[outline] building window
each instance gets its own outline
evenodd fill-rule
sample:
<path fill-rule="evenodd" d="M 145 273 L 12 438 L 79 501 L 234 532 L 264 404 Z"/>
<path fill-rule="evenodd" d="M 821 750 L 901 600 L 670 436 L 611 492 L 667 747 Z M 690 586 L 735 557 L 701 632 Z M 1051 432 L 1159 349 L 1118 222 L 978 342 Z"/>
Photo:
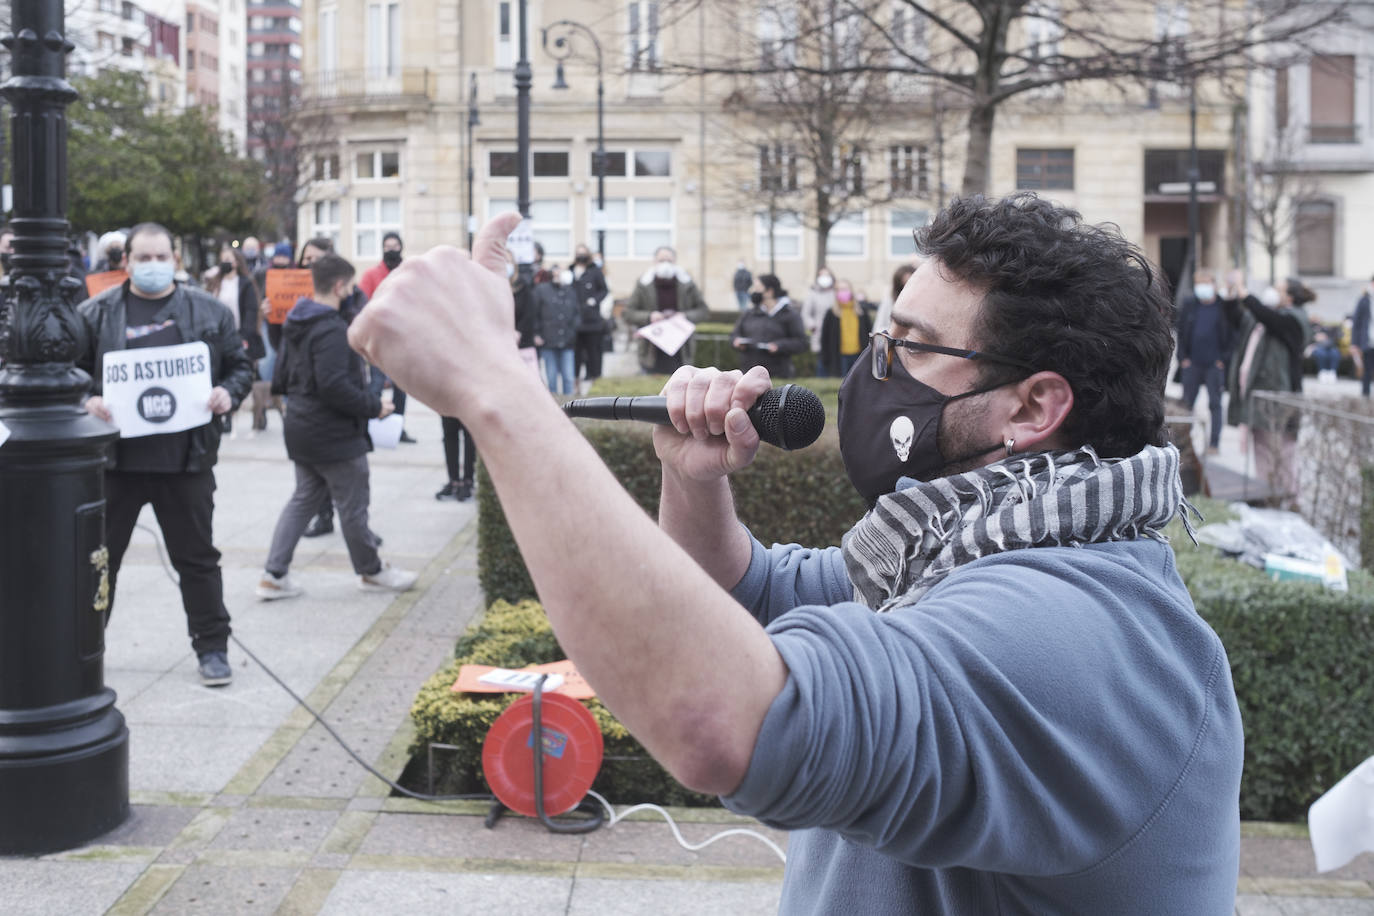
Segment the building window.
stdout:
<path fill-rule="evenodd" d="M 561 152 L 551 151 L 534 151 L 532 155 L 532 178 L 569 178 L 569 154 L 565 151 Z"/>
<path fill-rule="evenodd" d="M 765 193 L 779 194 L 792 193 L 798 191 L 798 166 L 796 148 L 790 144 L 775 143 L 758 145 L 759 162 L 758 171 L 759 188 Z"/>
<path fill-rule="evenodd" d="M 1355 121 L 1355 70 L 1354 57 L 1350 55 L 1315 55 L 1310 62 L 1310 143 L 1348 143 L 1357 141 Z"/>
<path fill-rule="evenodd" d="M 929 223 L 929 210 L 909 210 L 895 209 L 889 211 L 888 246 L 888 255 L 892 258 L 903 258 L 914 256 L 917 252 L 914 232 Z"/>
<path fill-rule="evenodd" d="M 499 2 L 496 7 L 495 66 L 499 69 L 509 69 L 513 67 L 514 57 L 512 49 L 512 41 L 513 25 L 512 21 L 513 11 L 511 2 Z"/>
<path fill-rule="evenodd" d="M 360 180 L 390 180 L 400 178 L 399 151 L 368 151 L 359 153 L 355 156 L 355 179 Z"/>
<path fill-rule="evenodd" d="M 380 257 L 382 236 L 390 231 L 401 232 L 401 201 L 397 198 L 363 198 L 355 201 L 354 235 L 355 245 L 354 256 L 361 259 L 374 259 Z"/>
<path fill-rule="evenodd" d="M 785 68 L 795 65 L 796 59 L 797 18 L 796 9 L 789 5 L 763 6 L 759 11 L 758 30 L 761 66 L 765 68 Z"/>
<path fill-rule="evenodd" d="M 927 146 L 907 144 L 889 147 L 889 160 L 891 191 L 894 195 L 905 196 L 926 196 L 929 192 L 929 167 Z"/>
<path fill-rule="evenodd" d="M 121 18 L 132 21 L 135 17 L 136 8 L 130 0 L 124 0 L 121 4 Z"/>
<path fill-rule="evenodd" d="M 195 26 L 195 13 L 188 11 L 186 19 L 186 32 L 189 34 L 194 32 Z M 105 11 L 112 12 L 114 5 L 113 0 L 100 0 L 99 7 L 101 11 Z"/>
<path fill-rule="evenodd" d="M 858 13 L 850 13 L 837 11 L 832 16 L 827 34 L 820 35 L 823 47 L 826 69 L 841 70 L 856 67 L 860 65 L 863 40 L 862 21 Z"/>
<path fill-rule="evenodd" d="M 667 198 L 608 198 L 605 202 L 606 224 L 606 255 L 610 257 L 630 257 L 649 260 L 658 248 L 673 245 L 672 201 Z M 595 233 L 589 220 L 587 238 L 595 238 Z"/>
<path fill-rule="evenodd" d="M 764 213 L 755 215 L 756 259 L 760 261 L 783 260 L 800 260 L 802 256 L 803 226 L 796 212 L 776 212 L 772 225 L 772 240 L 770 252 L 770 227 L 768 214 Z"/>
<path fill-rule="evenodd" d="M 313 237 L 327 237 L 331 239 L 337 248 L 340 229 L 340 202 L 336 200 L 330 201 L 317 201 L 314 205 Z"/>
<path fill-rule="evenodd" d="M 655 0 L 631 0 L 628 7 L 627 51 L 628 55 L 627 68 L 631 71 L 656 71 L 659 66 L 659 3 Z"/>
<path fill-rule="evenodd" d="M 1274 70 L 1275 88 L 1275 124 L 1277 131 L 1280 135 L 1287 129 L 1289 122 L 1289 102 L 1288 67 L 1281 67 Z"/>
<path fill-rule="evenodd" d="M 655 149 L 634 149 L 632 150 L 608 150 L 605 155 L 605 178 L 662 178 L 671 177 L 671 151 Z M 589 175 L 596 177 L 594 153 L 589 156 Z"/>
<path fill-rule="evenodd" d="M 339 165 L 339 155 L 316 155 L 314 161 L 314 175 L 316 181 L 331 181 L 340 178 Z"/>
<path fill-rule="evenodd" d="M 488 178 L 518 178 L 518 157 L 516 151 L 489 151 L 488 156 Z"/>
<path fill-rule="evenodd" d="M 826 251 L 826 258 L 853 258 L 857 259 L 866 257 L 866 213 L 860 212 L 841 216 L 832 226 L 827 238 Z"/>
<path fill-rule="evenodd" d="M 116 10 L 115 0 L 99 0 L 98 8 L 100 12 L 114 13 Z"/>
<path fill-rule="evenodd" d="M 399 67 L 401 34 L 399 4 L 396 0 L 368 3 L 368 29 L 367 62 L 370 78 L 396 77 Z"/>
<path fill-rule="evenodd" d="M 1060 8 L 1058 0 L 1039 0 L 1028 4 L 1023 20 L 1026 40 L 1026 49 L 1025 54 L 1029 61 L 1039 63 L 1046 61 L 1059 55 L 1059 43 L 1063 36 L 1063 29 L 1060 20 Z"/>
<path fill-rule="evenodd" d="M 834 172 L 838 180 L 838 192 L 839 196 L 858 195 L 864 194 L 864 151 L 855 147 L 842 146 L 839 152 Z"/>
<path fill-rule="evenodd" d="M 1074 186 L 1074 151 L 1070 149 L 1017 149 L 1017 190 L 1072 190 Z"/>
<path fill-rule="evenodd" d="M 913 58 L 919 61 L 927 57 L 926 19 L 925 15 L 912 8 L 902 0 L 896 0 L 893 6 L 891 40 L 893 47 L 894 63 L 900 64 Z"/>
<path fill-rule="evenodd" d="M 1332 276 L 1336 274 L 1335 253 L 1335 231 L 1336 211 L 1335 204 L 1329 201 L 1306 201 L 1298 206 L 1296 231 L 1297 249 L 1297 272 L 1304 276 Z"/>
<path fill-rule="evenodd" d="M 135 42 L 133 38 L 127 37 L 121 38 L 121 56 L 130 57 L 134 56 Z"/>
<path fill-rule="evenodd" d="M 103 52 L 113 52 L 115 48 L 115 43 L 114 36 L 108 33 L 100 32 L 97 37 L 97 45 L 99 50 Z M 193 52 L 188 51 L 188 69 L 194 65 L 189 62 L 193 60 Z"/>
<path fill-rule="evenodd" d="M 572 201 L 565 199 L 537 199 L 530 202 L 530 217 L 533 223 L 535 240 L 543 247 L 547 261 L 568 258 L 572 252 Z M 488 219 L 496 215 L 517 210 L 516 201 L 512 199 L 490 199 L 487 205 Z"/>

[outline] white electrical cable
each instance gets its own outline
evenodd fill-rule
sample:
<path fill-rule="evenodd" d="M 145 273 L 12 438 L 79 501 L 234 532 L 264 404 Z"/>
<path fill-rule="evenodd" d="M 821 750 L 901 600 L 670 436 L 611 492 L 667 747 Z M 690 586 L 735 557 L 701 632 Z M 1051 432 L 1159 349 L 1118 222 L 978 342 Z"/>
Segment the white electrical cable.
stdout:
<path fill-rule="evenodd" d="M 589 790 L 587 794 L 598 801 L 606 811 L 608 816 L 606 827 L 611 828 L 630 814 L 643 810 L 656 812 L 664 818 L 677 841 L 682 847 L 690 851 L 698 851 L 723 838 L 734 835 L 744 835 L 753 837 L 768 846 L 785 865 L 787 856 L 782 849 L 769 838 L 753 830 L 745 828 L 731 828 L 716 834 L 699 844 L 691 844 L 685 840 L 671 816 L 665 809 L 657 805 L 647 803 L 635 805 L 617 815 L 609 802 L 597 792 Z"/>

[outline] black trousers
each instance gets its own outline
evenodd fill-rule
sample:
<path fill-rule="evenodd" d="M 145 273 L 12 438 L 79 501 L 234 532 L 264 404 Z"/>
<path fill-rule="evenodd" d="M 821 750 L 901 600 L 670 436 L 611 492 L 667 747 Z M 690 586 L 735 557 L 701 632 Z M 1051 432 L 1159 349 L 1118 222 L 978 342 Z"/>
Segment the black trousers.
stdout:
<path fill-rule="evenodd" d="M 584 366 L 586 367 L 586 380 L 593 381 L 601 377 L 602 370 L 603 342 L 605 331 L 597 331 L 585 332 L 579 331 L 576 336 L 575 343 L 575 378 L 580 377 Z"/>
<path fill-rule="evenodd" d="M 216 485 L 212 470 L 195 473 L 106 472 L 105 481 L 107 503 L 106 536 L 110 556 L 111 616 L 118 573 L 143 505 L 152 504 L 171 563 L 180 577 L 180 589 L 193 649 L 198 655 L 210 651 L 225 651 L 231 630 L 229 614 L 224 604 L 219 551 L 214 547 L 212 535 L 213 497 Z"/>
<path fill-rule="evenodd" d="M 445 456 L 450 482 L 462 482 L 471 484 L 474 478 L 474 468 L 476 453 L 471 436 L 458 419 L 446 416 L 441 418 Z"/>

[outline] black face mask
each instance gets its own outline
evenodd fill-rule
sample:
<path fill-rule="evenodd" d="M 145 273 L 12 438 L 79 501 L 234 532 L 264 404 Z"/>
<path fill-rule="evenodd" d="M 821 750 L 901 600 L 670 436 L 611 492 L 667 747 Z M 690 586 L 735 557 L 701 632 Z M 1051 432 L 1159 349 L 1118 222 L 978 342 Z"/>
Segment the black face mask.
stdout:
<path fill-rule="evenodd" d="M 934 479 L 946 467 L 1004 447 L 998 443 L 962 456 L 944 456 L 939 445 L 939 429 L 946 404 L 1005 386 L 1008 382 L 947 396 L 908 375 L 900 359 L 894 356 L 887 381 L 874 379 L 871 368 L 871 348 L 866 348 L 842 383 L 838 398 L 838 433 L 842 461 L 853 486 L 871 506 L 882 496 L 895 491 L 899 478 L 908 477 L 923 481 Z"/>
<path fill-rule="evenodd" d="M 223 261 L 219 264 L 221 276 L 226 276 L 235 271 L 235 264 L 231 261 Z"/>
<path fill-rule="evenodd" d="M 393 250 L 383 251 L 382 260 L 389 270 L 394 270 L 402 263 L 403 257 L 400 251 Z"/>
<path fill-rule="evenodd" d="M 756 306 L 761 306 L 763 302 L 763 292 L 751 292 L 749 295 L 750 301 Z"/>
<path fill-rule="evenodd" d="M 590 255 L 576 255 L 575 262 L 580 265 L 586 265 L 591 263 L 591 259 Z"/>
<path fill-rule="evenodd" d="M 4 252 L 0 254 L 0 267 L 3 267 L 4 271 L 9 272 L 11 268 L 12 252 Z"/>

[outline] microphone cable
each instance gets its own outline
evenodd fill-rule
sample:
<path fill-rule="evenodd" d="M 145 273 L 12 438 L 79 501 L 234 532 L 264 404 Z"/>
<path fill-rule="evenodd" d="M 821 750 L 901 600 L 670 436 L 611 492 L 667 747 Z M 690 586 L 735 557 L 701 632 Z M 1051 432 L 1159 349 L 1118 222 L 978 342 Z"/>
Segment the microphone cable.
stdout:
<path fill-rule="evenodd" d="M 241 641 L 236 634 L 230 633 L 230 639 L 274 681 L 318 722 L 346 753 L 369 773 L 402 795 L 425 802 L 464 801 L 499 801 L 490 793 L 434 795 L 413 791 L 388 778 L 366 760 L 306 701 Z M 594 824 L 576 832 L 589 832 L 603 825 L 609 829 L 632 814 L 641 811 L 654 811 L 664 818 L 678 844 L 688 851 L 696 852 L 727 836 L 750 836 L 762 842 L 785 863 L 787 854 L 767 836 L 747 828 L 730 828 L 714 835 L 699 844 L 691 844 L 685 839 L 668 811 L 659 805 L 648 803 L 637 804 L 617 814 L 609 801 L 592 789 L 586 794 L 597 801 L 607 813 L 605 819 L 593 818 Z M 135 526 L 152 537 L 164 572 L 170 581 L 179 588 L 179 579 L 171 565 L 160 533 L 140 522 Z"/>

